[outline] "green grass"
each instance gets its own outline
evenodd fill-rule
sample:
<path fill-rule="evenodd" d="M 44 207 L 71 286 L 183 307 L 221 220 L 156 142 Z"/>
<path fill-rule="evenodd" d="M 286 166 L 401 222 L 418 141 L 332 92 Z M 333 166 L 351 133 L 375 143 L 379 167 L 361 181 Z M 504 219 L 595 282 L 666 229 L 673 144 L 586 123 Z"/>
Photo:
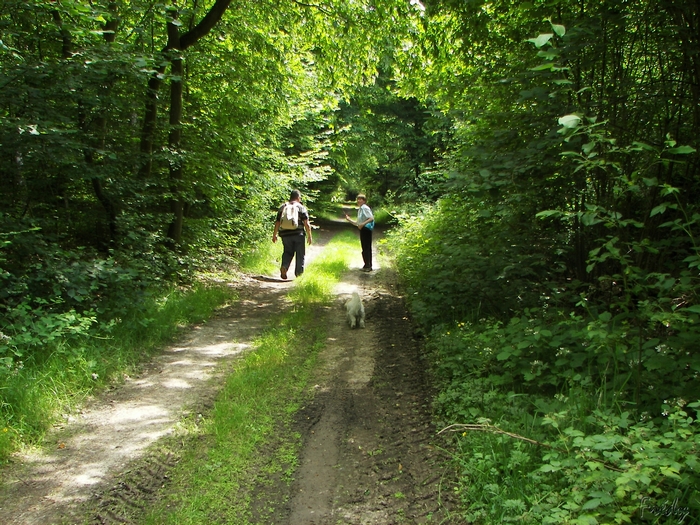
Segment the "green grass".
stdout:
<path fill-rule="evenodd" d="M 64 414 L 72 411 L 91 394 L 109 384 L 119 382 L 165 344 L 171 341 L 186 326 L 207 320 L 216 308 L 235 300 L 234 294 L 223 282 L 230 280 L 231 274 L 205 275 L 208 284 L 201 283 L 187 288 L 173 288 L 151 291 L 150 298 L 138 301 L 132 310 L 111 322 L 93 326 L 86 336 L 58 339 L 49 345 L 42 345 L 30 355 L 15 359 L 10 366 L 0 368 L 0 464 L 19 448 L 40 445 L 47 429 Z M 248 251 L 240 266 L 248 273 L 270 273 L 276 269 L 279 246 L 268 242 Z"/>
<path fill-rule="evenodd" d="M 192 442 L 199 445 L 188 450 L 172 475 L 174 489 L 159 500 L 144 519 L 144 523 L 161 524 L 238 523 L 249 513 L 250 495 L 244 489 L 250 474 L 261 468 L 256 451 L 274 437 L 274 432 L 280 428 L 278 421 L 288 418 L 296 410 L 323 335 L 320 330 L 311 332 L 300 329 L 312 319 L 312 312 L 306 310 L 295 313 L 260 338 L 226 382 L 205 425 L 201 429 L 202 440 Z M 294 443 L 287 443 L 284 452 L 276 457 L 270 468 L 282 471 L 290 469 L 289 448 Z"/>
<path fill-rule="evenodd" d="M 279 268 L 282 247 L 281 242 L 273 243 L 270 238 L 269 242 L 261 242 L 245 251 L 240 262 L 240 266 L 245 272 L 253 274 L 271 275 L 276 274 Z"/>
<path fill-rule="evenodd" d="M 234 293 L 226 286 L 200 284 L 185 290 L 170 289 L 156 295 L 129 314 L 111 324 L 94 329 L 87 335 L 68 340 L 63 339 L 37 349 L 29 358 L 15 360 L 11 367 L 0 370 L 0 462 L 5 460 L 20 447 L 40 445 L 46 430 L 65 413 L 69 413 L 92 393 L 108 384 L 120 381 L 164 344 L 172 340 L 183 327 L 207 319 L 217 307 L 234 299 Z"/>
<path fill-rule="evenodd" d="M 335 236 L 309 268 L 295 283 L 294 287 L 289 294 L 290 299 L 297 304 L 310 304 L 329 301 L 332 296 L 334 288 L 348 268 L 349 261 L 356 257 L 358 246 L 356 235 L 350 231 L 345 231 Z"/>
<path fill-rule="evenodd" d="M 198 439 L 190 441 L 191 445 L 171 475 L 172 483 L 158 498 L 158 502 L 147 511 L 143 524 L 184 524 L 215 523 L 248 524 L 252 518 L 252 496 L 246 488 L 263 478 L 276 474 L 284 481 L 291 483 L 301 437 L 290 430 L 294 414 L 304 402 L 306 387 L 318 353 L 325 341 L 325 330 L 313 321 L 317 318 L 317 307 L 330 299 L 332 291 L 348 267 L 348 262 L 356 253 L 356 237 L 349 234 L 337 236 L 313 262 L 302 277 L 296 281 L 290 295 L 296 306 L 257 339 L 250 352 L 243 358 L 229 377 L 204 425 L 189 434 L 198 433 Z"/>

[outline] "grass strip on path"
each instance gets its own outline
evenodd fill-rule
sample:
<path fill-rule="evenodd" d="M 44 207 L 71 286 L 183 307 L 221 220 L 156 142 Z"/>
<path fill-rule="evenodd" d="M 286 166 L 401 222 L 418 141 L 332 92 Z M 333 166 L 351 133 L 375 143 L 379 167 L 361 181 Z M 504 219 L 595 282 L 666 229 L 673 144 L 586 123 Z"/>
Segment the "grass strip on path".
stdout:
<path fill-rule="evenodd" d="M 281 317 L 278 323 L 261 335 L 227 380 L 210 414 L 190 432 L 199 434 L 199 439 L 193 440 L 171 475 L 172 482 L 163 490 L 143 521 L 149 524 L 195 524 L 208 523 L 249 524 L 251 516 L 251 493 L 248 489 L 262 470 L 290 481 L 297 459 L 300 437 L 288 430 L 293 416 L 304 400 L 304 392 L 318 353 L 325 343 L 325 330 L 316 323 L 316 309 L 331 300 L 334 287 L 341 279 L 357 250 L 357 237 L 347 232 L 335 237 L 295 283 L 289 295 L 295 307 Z M 261 456 L 259 450 L 273 442 L 275 451 Z M 286 435 L 274 435 L 283 431 Z"/>

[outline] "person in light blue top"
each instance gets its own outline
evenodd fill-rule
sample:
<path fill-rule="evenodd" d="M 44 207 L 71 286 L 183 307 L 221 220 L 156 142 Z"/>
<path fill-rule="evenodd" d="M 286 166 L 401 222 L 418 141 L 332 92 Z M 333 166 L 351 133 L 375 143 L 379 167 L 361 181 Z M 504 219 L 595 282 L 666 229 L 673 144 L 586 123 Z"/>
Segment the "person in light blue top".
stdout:
<path fill-rule="evenodd" d="M 358 207 L 357 220 L 353 221 L 346 213 L 345 216 L 346 220 L 357 227 L 360 232 L 360 239 L 364 264 L 362 271 L 368 272 L 372 271 L 372 233 L 374 226 L 374 217 L 371 209 L 367 204 L 367 200 L 365 195 L 359 194 L 356 199 Z"/>

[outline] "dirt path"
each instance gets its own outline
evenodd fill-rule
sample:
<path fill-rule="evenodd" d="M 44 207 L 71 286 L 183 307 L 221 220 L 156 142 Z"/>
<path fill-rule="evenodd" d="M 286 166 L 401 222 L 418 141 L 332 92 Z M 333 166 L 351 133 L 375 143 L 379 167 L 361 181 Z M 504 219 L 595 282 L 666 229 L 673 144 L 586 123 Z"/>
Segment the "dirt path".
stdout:
<path fill-rule="evenodd" d="M 298 525 L 432 523 L 445 523 L 446 513 L 441 503 L 450 504 L 449 498 L 441 498 L 442 456 L 434 444 L 435 432 L 430 422 L 430 399 L 418 342 L 414 339 L 411 325 L 390 271 L 381 271 L 376 274 L 349 274 L 337 291 L 340 298 L 344 298 L 358 288 L 365 301 L 367 321 L 365 330 L 350 330 L 345 323 L 330 323 L 329 343 L 322 354 L 313 400 L 298 416 L 297 423 L 306 440 L 300 466 L 290 489 L 290 503 L 275 523 Z M 343 317 L 340 305 L 330 316 Z"/>
<path fill-rule="evenodd" d="M 294 483 L 265 483 L 252 490 L 261 507 L 267 509 L 260 523 L 301 525 L 445 522 L 445 507 L 441 505 L 439 453 L 432 443 L 435 433 L 430 423 L 429 397 L 420 352 L 390 268 L 368 274 L 360 273 L 359 262 L 337 289 L 337 304 L 323 315 L 330 332 L 312 387 L 311 401 L 299 413 L 295 424 L 304 444 Z M 144 504 L 167 481 L 168 471 L 176 459 L 168 455 L 147 453 L 174 433 L 183 417 L 195 417 L 210 408 L 229 364 L 284 306 L 289 283 L 243 279 L 237 285 L 241 301 L 218 312 L 209 322 L 195 328 L 146 367 L 140 377 L 131 378 L 92 403 L 51 434 L 47 451 L 28 455 L 3 470 L 0 491 L 0 523 L 9 525 L 84 523 L 87 507 L 94 523 L 132 523 L 119 509 Z M 367 328 L 350 331 L 341 305 L 354 289 L 362 294 L 367 312 Z M 326 227 L 316 234 L 317 244 L 308 252 L 311 260 L 334 231 Z M 270 518 L 269 508 L 274 508 L 274 519 Z M 449 507 L 449 497 L 441 500 Z"/>

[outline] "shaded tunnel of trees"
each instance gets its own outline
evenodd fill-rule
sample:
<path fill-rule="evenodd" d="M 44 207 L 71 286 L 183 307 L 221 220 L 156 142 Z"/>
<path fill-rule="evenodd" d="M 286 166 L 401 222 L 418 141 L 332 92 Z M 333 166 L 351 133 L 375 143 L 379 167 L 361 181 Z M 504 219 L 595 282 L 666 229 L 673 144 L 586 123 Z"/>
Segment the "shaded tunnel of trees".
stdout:
<path fill-rule="evenodd" d="M 151 288 L 192 281 L 201 270 L 231 265 L 268 238 L 274 210 L 293 187 L 302 190 L 312 211 L 320 213 L 359 190 L 368 194 L 373 208 L 384 211 L 394 229 L 388 243 L 435 365 L 441 417 L 450 424 L 520 412 L 537 439 L 579 455 L 537 452 L 532 472 L 549 472 L 550 502 L 535 512 L 528 499 L 501 493 L 509 501 L 522 500 L 535 523 L 638 516 L 641 498 L 680 500 L 698 518 L 698 411 L 700 362 L 700 155 L 700 1 L 554 0 L 513 1 L 411 0 L 245 2 L 184 0 L 167 4 L 143 0 L 4 0 L 0 12 L 0 380 L 51 351 L 57 340 L 82 336 L 131 310 Z M 468 519 L 498 520 L 481 507 L 473 490 L 464 500 Z M 0 401 L 0 423 L 13 426 L 12 403 Z M 528 406 L 518 405 L 518 395 L 535 396 Z"/>

